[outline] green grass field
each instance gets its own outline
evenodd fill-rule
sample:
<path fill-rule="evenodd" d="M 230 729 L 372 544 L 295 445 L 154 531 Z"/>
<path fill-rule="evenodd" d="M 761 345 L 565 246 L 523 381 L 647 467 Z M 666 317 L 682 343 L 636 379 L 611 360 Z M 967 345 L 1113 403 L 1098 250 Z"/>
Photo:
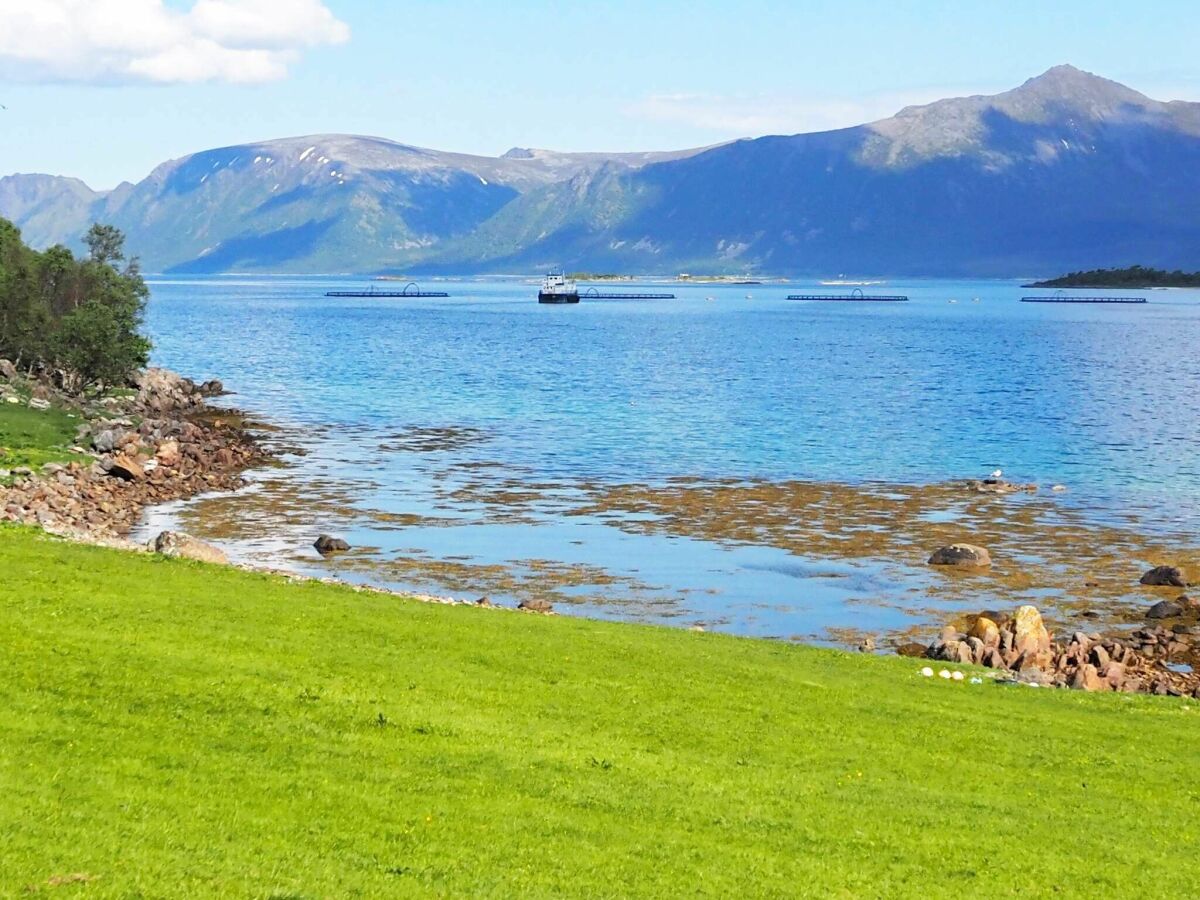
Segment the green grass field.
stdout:
<path fill-rule="evenodd" d="M 35 468 L 49 462 L 68 462 L 79 457 L 68 452 L 82 419 L 58 408 L 42 411 L 31 409 L 23 404 L 0 403 L 0 469 L 9 469 L 20 466 Z"/>
<path fill-rule="evenodd" d="M 1195 784 L 1200 713 L 1194 701 L 1118 695 L 1101 696 L 924 679 L 911 659 L 869 657 L 710 634 L 418 603 L 331 586 L 60 543 L 26 529 L 2 528 L 0 543 L 0 895 L 116 897 L 645 896 L 1189 896 L 1197 891 L 1200 791 Z"/>

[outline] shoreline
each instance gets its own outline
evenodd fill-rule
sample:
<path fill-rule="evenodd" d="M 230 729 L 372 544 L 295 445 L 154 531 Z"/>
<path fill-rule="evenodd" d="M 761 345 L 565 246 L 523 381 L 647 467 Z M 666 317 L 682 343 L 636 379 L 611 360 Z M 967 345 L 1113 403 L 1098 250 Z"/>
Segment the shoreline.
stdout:
<path fill-rule="evenodd" d="M 225 393 L 219 382 L 196 383 L 168 370 L 151 368 L 139 374 L 136 393 L 81 404 L 39 382 L 20 383 L 9 378 L 11 389 L 29 391 L 29 408 L 40 409 L 39 403 L 73 411 L 81 418 L 67 461 L 46 463 L 35 469 L 22 465 L 11 470 L 12 483 L 0 488 L 0 521 L 40 526 L 49 532 L 109 543 L 126 538 L 149 507 L 214 491 L 232 491 L 244 485 L 243 473 L 271 459 L 247 428 L 247 420 L 240 411 L 212 406 L 207 400 Z"/>
<path fill-rule="evenodd" d="M 38 526 L 48 533 L 76 541 L 138 551 L 156 551 L 230 565 L 223 550 L 181 532 L 162 544 L 163 534 L 138 544 L 128 536 L 144 526 L 147 510 L 206 494 L 231 495 L 248 484 L 244 473 L 270 463 L 278 454 L 266 450 L 254 435 L 244 413 L 207 402 L 224 393 L 219 382 L 198 384 L 167 370 L 151 369 L 140 376 L 136 395 L 101 401 L 77 430 L 77 444 L 90 446 L 93 462 L 49 463 L 38 472 L 17 470 L 18 481 L 0 489 L 0 520 Z M 1173 632 L 1143 621 L 1140 631 L 1128 608 L 1097 632 L 1098 622 L 1080 623 L 1070 646 L 1055 645 L 1055 654 L 1030 661 L 991 654 L 992 645 L 970 646 L 968 634 L 979 618 L 1009 620 L 1009 613 L 944 611 L 942 637 L 926 646 L 915 639 L 936 630 L 915 627 L 858 633 L 853 628 L 831 629 L 832 645 L 875 652 L 877 644 L 901 655 L 969 663 L 1012 672 L 1014 677 L 1033 683 L 1073 686 L 1075 672 L 1081 669 L 1078 648 L 1104 647 L 1101 662 L 1126 653 L 1121 641 L 1134 645 L 1126 665 L 1143 676 L 1129 687 L 1181 695 L 1200 690 L 1200 637 L 1200 628 L 1176 621 Z M 260 562 L 238 562 L 236 568 L 284 576 L 290 581 L 336 583 L 358 591 L 443 604 L 507 608 L 486 599 L 464 600 L 438 594 L 390 588 L 372 581 L 314 574 Z M 716 541 L 740 538 L 741 519 L 728 525 L 699 514 L 693 497 L 675 495 L 673 507 L 658 507 L 658 514 Z M 1034 486 L 964 482 L 958 489 L 949 484 L 910 489 L 915 493 L 947 491 L 999 500 L 1009 494 L 1034 494 Z M 851 487 L 807 484 L 803 503 L 811 505 L 813 491 L 834 491 L 844 512 Z M 537 597 L 519 602 L 516 608 L 544 614 L 554 610 L 548 599 Z M 1171 619 L 1190 623 L 1198 608 L 1186 601 Z M 796 500 L 780 494 L 772 515 L 786 514 Z M 992 596 L 992 602 L 1028 603 L 1017 596 Z M 1104 681 L 1112 689 L 1124 689 L 1120 676 Z M 640 509 L 651 500 L 648 489 L 633 506 Z M 813 536 L 792 534 L 790 539 L 809 543 Z M 715 498 L 701 495 L 706 512 Z M 1105 689 L 1094 676 L 1089 689 Z"/>

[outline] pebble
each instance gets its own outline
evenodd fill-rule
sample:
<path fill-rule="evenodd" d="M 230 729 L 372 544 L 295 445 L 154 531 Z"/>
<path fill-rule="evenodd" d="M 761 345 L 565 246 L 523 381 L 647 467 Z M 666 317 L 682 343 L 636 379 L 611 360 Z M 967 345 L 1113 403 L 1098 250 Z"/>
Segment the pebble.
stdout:
<path fill-rule="evenodd" d="M 931 667 L 926 666 L 920 670 L 920 674 L 925 677 L 933 677 L 934 673 Z"/>

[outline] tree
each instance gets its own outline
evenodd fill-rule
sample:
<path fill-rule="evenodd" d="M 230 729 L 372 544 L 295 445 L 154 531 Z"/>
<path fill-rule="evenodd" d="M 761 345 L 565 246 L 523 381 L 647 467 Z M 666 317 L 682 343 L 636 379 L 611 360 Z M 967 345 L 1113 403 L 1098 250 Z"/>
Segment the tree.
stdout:
<path fill-rule="evenodd" d="M 69 373 L 76 389 L 81 390 L 98 385 L 121 384 L 133 371 L 147 364 L 151 343 L 138 333 L 138 323 L 126 310 L 92 299 L 79 306 L 61 320 L 51 342 L 55 361 Z"/>
<path fill-rule="evenodd" d="M 148 292 L 135 257 L 118 270 L 118 264 L 125 261 L 124 235 L 113 226 L 95 224 L 85 238 L 90 251 L 87 259 L 76 259 L 66 247 L 56 246 L 38 254 L 23 243 L 18 228 L 0 218 L 0 357 L 10 358 L 31 370 L 39 367 L 61 370 L 63 384 L 79 389 L 120 384 L 147 361 L 151 343 L 140 333 Z"/>
<path fill-rule="evenodd" d="M 111 265 L 124 259 L 124 234 L 114 226 L 94 223 L 85 236 L 84 241 L 88 247 L 90 256 L 93 261 L 103 264 Z"/>

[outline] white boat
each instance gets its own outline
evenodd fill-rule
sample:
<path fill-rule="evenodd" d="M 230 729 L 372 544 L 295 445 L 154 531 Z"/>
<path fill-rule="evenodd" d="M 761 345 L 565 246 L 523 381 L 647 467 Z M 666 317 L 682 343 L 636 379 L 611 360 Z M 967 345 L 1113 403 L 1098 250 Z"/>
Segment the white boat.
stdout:
<path fill-rule="evenodd" d="M 568 279 L 563 272 L 550 272 L 543 278 L 541 288 L 538 295 L 538 303 L 561 304 L 578 303 L 580 298 L 577 284 L 574 280 Z"/>

